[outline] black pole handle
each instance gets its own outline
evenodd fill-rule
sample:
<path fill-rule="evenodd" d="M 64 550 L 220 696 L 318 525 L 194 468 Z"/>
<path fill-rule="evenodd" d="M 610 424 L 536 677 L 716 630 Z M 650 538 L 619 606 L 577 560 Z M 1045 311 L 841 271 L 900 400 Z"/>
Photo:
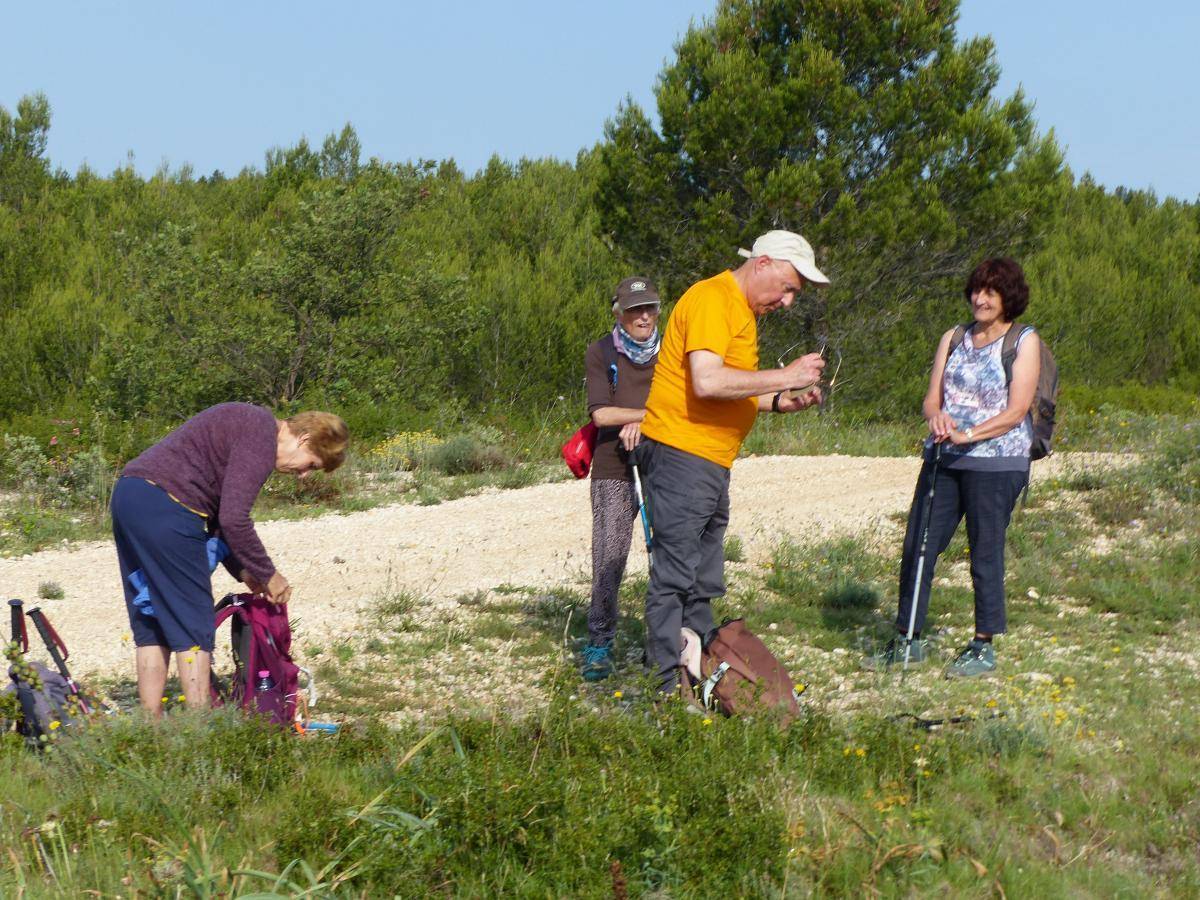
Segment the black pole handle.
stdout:
<path fill-rule="evenodd" d="M 59 672 L 72 692 L 78 700 L 82 711 L 86 714 L 91 712 L 89 705 L 85 700 L 79 687 L 70 674 L 65 661 L 69 655 L 61 638 L 39 608 L 35 608 L 28 611 L 28 615 L 33 621 L 47 649 Z"/>
<path fill-rule="evenodd" d="M 69 655 L 61 639 L 40 609 L 36 607 L 28 611 L 28 616 L 32 619 L 56 666 L 65 679 L 71 680 L 65 662 Z"/>
<path fill-rule="evenodd" d="M 23 613 L 23 601 L 19 599 L 10 599 L 8 603 L 10 607 L 11 625 L 11 641 L 21 647 L 21 652 L 28 652 L 28 636 Z"/>

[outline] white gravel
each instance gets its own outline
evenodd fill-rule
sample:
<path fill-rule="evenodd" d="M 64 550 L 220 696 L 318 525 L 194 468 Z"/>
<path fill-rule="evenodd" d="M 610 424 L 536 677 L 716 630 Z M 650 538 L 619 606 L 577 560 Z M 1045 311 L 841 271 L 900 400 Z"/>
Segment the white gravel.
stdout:
<path fill-rule="evenodd" d="M 454 597 L 504 584 L 538 587 L 584 583 L 590 578 L 590 520 L 588 483 L 580 481 L 485 493 L 433 506 L 396 505 L 348 515 L 261 523 L 258 531 L 278 567 L 295 586 L 290 611 L 298 622 L 296 648 L 302 658 L 304 644 L 367 637 L 371 618 L 364 614 L 381 596 L 403 589 L 421 597 L 415 616 L 426 620 L 455 607 Z M 762 561 L 781 538 L 808 540 L 837 533 L 861 533 L 909 506 L 918 465 L 916 458 L 820 457 L 750 457 L 736 462 L 732 482 L 730 535 L 741 537 L 748 562 Z M 76 676 L 133 676 L 133 655 L 114 546 L 101 540 L 0 561 L 0 593 L 43 607 L 71 650 L 71 663 Z M 1062 467 L 1110 463 L 1111 457 L 1078 454 L 1034 465 L 1034 480 L 1062 472 Z M 36 600 L 40 582 L 56 581 L 66 593 L 62 600 Z M 639 531 L 635 532 L 629 572 L 646 569 Z M 212 579 L 216 598 L 237 587 L 221 568 Z"/>

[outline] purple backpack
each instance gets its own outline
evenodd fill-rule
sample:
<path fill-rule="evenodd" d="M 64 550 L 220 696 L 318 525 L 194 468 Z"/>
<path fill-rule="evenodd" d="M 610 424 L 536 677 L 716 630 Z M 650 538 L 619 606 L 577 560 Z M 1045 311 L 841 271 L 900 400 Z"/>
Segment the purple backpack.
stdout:
<path fill-rule="evenodd" d="M 285 728 L 291 728 L 295 720 L 300 670 L 290 656 L 291 632 L 286 605 L 276 605 L 259 596 L 251 594 L 229 594 L 216 605 L 216 628 L 229 619 L 235 671 L 231 684 L 227 685 L 214 676 L 212 683 L 213 704 L 234 703 L 246 710 L 264 715 Z"/>

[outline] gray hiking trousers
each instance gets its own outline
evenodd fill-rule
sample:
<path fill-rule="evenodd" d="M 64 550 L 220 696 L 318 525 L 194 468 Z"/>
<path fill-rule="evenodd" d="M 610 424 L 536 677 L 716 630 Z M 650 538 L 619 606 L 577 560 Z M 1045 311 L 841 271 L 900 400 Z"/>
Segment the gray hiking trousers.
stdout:
<path fill-rule="evenodd" d="M 723 542 L 729 515 L 730 470 L 695 455 L 646 438 L 638 448 L 635 459 L 639 466 L 653 529 L 653 560 L 646 601 L 645 620 L 647 661 L 659 680 L 662 691 L 671 692 L 677 687 L 681 627 L 690 627 L 702 637 L 714 626 L 710 600 L 725 593 Z"/>

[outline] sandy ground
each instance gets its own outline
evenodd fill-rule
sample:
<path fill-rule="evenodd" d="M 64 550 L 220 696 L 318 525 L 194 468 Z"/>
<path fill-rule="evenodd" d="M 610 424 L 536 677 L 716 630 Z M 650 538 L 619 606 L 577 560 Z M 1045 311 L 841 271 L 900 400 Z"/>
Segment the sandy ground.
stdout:
<path fill-rule="evenodd" d="M 363 613 L 386 594 L 405 590 L 421 598 L 416 614 L 424 618 L 455 606 L 454 597 L 504 584 L 541 587 L 585 583 L 590 579 L 590 517 L 587 481 L 538 485 L 520 490 L 494 491 L 434 506 L 396 505 L 353 514 L 259 524 L 259 533 L 277 565 L 295 587 L 290 611 L 297 621 L 297 646 L 368 635 L 369 617 Z M 815 457 L 761 457 L 738 460 L 733 471 L 729 534 L 741 538 L 748 561 L 761 560 L 785 536 L 802 541 L 844 533 L 863 533 L 909 506 L 918 465 L 916 458 Z M 70 648 L 73 673 L 82 678 L 97 675 L 133 677 L 132 653 L 114 546 L 106 540 L 0 560 L 0 593 L 43 608 Z M 1067 455 L 1034 464 L 1034 482 L 1072 468 L 1109 462 L 1100 455 Z M 56 581 L 66 593 L 62 600 L 37 600 L 38 585 L 43 581 Z M 636 532 L 629 571 L 645 571 L 645 555 Z M 221 568 L 213 584 L 216 598 L 237 587 Z"/>

